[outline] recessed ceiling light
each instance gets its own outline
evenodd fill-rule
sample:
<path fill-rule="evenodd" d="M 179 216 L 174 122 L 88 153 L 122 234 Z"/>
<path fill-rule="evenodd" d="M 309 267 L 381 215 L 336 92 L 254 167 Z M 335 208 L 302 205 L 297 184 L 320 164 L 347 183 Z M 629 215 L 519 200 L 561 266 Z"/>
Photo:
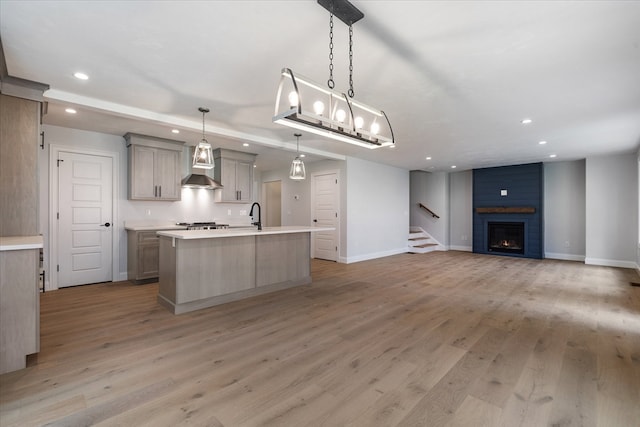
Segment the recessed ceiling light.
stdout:
<path fill-rule="evenodd" d="M 427 159 L 425 160 L 430 160 L 433 158 L 429 156 L 425 158 Z"/>
<path fill-rule="evenodd" d="M 80 80 L 88 80 L 89 78 L 90 77 L 86 74 L 81 72 L 76 72 L 75 74 L 74 72 L 74 77 L 75 77 Z"/>
<path fill-rule="evenodd" d="M 244 147 L 248 147 L 250 145 L 248 143 L 244 143 L 242 144 Z"/>
<path fill-rule="evenodd" d="M 75 109 L 71 108 L 66 108 L 65 111 L 66 112 L 70 114 L 75 114 L 78 112 Z"/>
<path fill-rule="evenodd" d="M 303 154 L 298 155 L 302 158 L 307 157 L 305 156 L 307 155 Z"/>
<path fill-rule="evenodd" d="M 454 169 L 458 166 L 455 165 L 452 165 L 451 168 Z"/>
<path fill-rule="evenodd" d="M 177 129 L 172 129 L 172 130 L 171 132 L 175 134 L 179 134 L 181 132 Z"/>
<path fill-rule="evenodd" d="M 552 158 L 556 158 L 558 156 L 556 154 L 552 154 L 548 157 Z"/>
<path fill-rule="evenodd" d="M 521 120 L 521 123 L 524 124 L 528 124 L 532 123 L 532 119 L 528 118 L 525 118 Z"/>
<path fill-rule="evenodd" d="M 258 165 L 254 164 L 253 167 L 256 168 L 257 166 Z"/>
<path fill-rule="evenodd" d="M 547 144 L 547 141 L 539 141 L 539 145 L 543 145 Z"/>
<path fill-rule="evenodd" d="M 396 145 L 394 144 L 390 145 L 386 147 L 392 149 L 396 148 Z"/>

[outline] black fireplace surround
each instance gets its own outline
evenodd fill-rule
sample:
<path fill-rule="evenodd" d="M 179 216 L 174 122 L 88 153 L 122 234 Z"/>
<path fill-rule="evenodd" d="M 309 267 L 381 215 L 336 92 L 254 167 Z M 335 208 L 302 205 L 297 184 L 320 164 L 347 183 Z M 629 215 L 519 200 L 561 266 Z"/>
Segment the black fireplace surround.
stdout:
<path fill-rule="evenodd" d="M 530 258 L 543 258 L 543 163 L 479 169 L 473 170 L 473 252 L 486 254 Z"/>

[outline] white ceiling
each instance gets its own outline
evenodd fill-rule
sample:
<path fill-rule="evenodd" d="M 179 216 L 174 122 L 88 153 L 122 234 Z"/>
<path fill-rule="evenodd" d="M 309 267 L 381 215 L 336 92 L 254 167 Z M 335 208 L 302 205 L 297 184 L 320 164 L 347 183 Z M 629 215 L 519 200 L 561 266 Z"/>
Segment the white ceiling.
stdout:
<path fill-rule="evenodd" d="M 357 1 L 353 2 L 366 16 L 354 25 L 354 69 L 355 99 L 385 110 L 393 126 L 397 148 L 368 150 L 306 134 L 300 139 L 301 150 L 312 154 L 307 160 L 353 156 L 408 169 L 447 170 L 454 164 L 458 170 L 530 162 L 572 160 L 600 154 L 632 151 L 640 145 L 640 1 Z M 185 140 L 192 145 L 199 141 L 202 124 L 198 106 L 210 107 L 207 117 L 207 138 L 213 145 L 259 153 L 263 169 L 290 163 L 291 154 L 277 149 L 296 150 L 292 129 L 271 123 L 280 70 L 286 66 L 321 83 L 328 79 L 328 12 L 313 0 L 251 1 L 0 1 L 0 6 L 0 32 L 9 75 L 51 85 L 45 96 L 51 105 L 44 123 L 122 135 L 128 131 Z M 348 29 L 336 18 L 334 42 L 336 90 L 348 90 Z M 72 77 L 76 70 L 91 75 L 87 82 Z M 71 116 L 63 112 L 67 106 L 75 106 L 79 113 Z M 533 124 L 521 125 L 522 118 L 532 118 Z M 173 127 L 182 130 L 179 136 L 169 133 Z"/>

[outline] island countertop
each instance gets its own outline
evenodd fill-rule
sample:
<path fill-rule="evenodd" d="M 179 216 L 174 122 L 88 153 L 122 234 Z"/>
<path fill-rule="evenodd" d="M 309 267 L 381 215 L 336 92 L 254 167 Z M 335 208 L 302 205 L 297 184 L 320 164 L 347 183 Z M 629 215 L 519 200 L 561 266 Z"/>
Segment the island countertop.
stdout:
<path fill-rule="evenodd" d="M 203 239 L 233 237 L 252 236 L 297 233 L 331 231 L 335 229 L 331 227 L 292 226 L 281 226 L 277 227 L 264 227 L 260 232 L 256 227 L 248 228 L 223 229 L 207 230 L 169 230 L 157 231 L 157 235 L 187 240 L 194 239 Z"/>

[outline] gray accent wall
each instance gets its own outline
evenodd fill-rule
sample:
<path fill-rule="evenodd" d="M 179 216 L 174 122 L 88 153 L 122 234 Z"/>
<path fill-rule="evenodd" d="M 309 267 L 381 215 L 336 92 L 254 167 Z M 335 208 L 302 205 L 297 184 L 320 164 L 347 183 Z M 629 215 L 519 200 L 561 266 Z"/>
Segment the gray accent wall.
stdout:
<path fill-rule="evenodd" d="M 410 225 L 421 227 L 443 246 L 448 247 L 449 243 L 449 208 L 450 204 L 449 181 L 449 173 L 445 172 L 429 172 L 417 170 L 410 172 Z M 435 218 L 423 209 L 419 208 L 418 203 L 422 203 L 439 216 L 441 218 Z"/>
<path fill-rule="evenodd" d="M 579 261 L 584 261 L 585 255 L 585 232 L 586 228 L 585 217 L 585 160 L 544 163 L 544 228 L 545 238 L 544 257 L 548 258 Z"/>
<path fill-rule="evenodd" d="M 450 219 L 449 248 L 453 250 L 472 251 L 472 199 L 473 177 L 472 170 L 450 173 L 449 178 L 449 215 Z"/>
<path fill-rule="evenodd" d="M 341 206 L 347 217 L 346 224 L 347 253 L 342 262 L 354 262 L 407 252 L 408 247 L 409 219 L 408 207 L 410 198 L 409 193 L 410 182 L 409 171 L 394 167 L 347 156 L 346 186 L 346 206 Z"/>
<path fill-rule="evenodd" d="M 638 222 L 638 163 L 636 153 L 609 155 L 586 158 L 586 254 L 585 263 L 590 264 L 633 268 L 637 268 Z"/>

